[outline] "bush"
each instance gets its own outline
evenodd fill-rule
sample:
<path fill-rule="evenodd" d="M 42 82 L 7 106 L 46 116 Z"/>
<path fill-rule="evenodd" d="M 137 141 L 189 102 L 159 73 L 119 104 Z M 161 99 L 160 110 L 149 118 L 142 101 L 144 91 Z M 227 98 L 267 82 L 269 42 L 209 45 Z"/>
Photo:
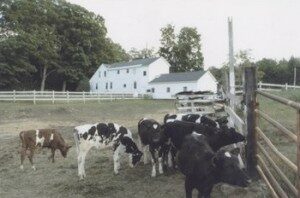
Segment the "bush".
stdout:
<path fill-rule="evenodd" d="M 79 83 L 76 89 L 76 91 L 90 91 L 90 88 L 89 79 L 85 77 L 85 78 L 82 79 Z"/>

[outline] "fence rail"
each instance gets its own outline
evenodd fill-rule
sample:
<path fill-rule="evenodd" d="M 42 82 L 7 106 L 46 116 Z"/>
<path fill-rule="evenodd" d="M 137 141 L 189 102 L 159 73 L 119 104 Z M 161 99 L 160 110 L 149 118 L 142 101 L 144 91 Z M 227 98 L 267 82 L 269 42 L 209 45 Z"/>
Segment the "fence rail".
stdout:
<path fill-rule="evenodd" d="M 74 92 L 64 91 L 66 92 L 58 91 L 36 91 L 32 90 L 34 91 L 0 91 L 0 101 L 10 101 L 14 102 L 19 101 L 32 101 L 35 105 L 37 101 L 51 101 L 54 105 L 55 101 L 64 101 L 68 102 L 73 101 L 82 101 L 85 103 L 86 101 L 95 100 L 103 100 L 126 99 L 132 99 L 143 98 L 147 95 L 141 94 L 137 95 L 139 96 L 134 96 L 133 94 L 127 93 L 109 93 L 87 92 Z"/>

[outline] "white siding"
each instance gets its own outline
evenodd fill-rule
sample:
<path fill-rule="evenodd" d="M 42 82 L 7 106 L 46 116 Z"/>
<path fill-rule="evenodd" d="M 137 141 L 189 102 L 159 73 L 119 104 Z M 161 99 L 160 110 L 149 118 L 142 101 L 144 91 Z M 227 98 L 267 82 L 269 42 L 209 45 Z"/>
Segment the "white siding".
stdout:
<path fill-rule="evenodd" d="M 215 93 L 217 92 L 217 84 L 218 84 L 214 77 L 213 76 L 208 70 L 198 81 L 197 86 L 197 90 L 200 91 L 211 91 Z"/>
<path fill-rule="evenodd" d="M 162 58 L 160 58 L 154 62 L 149 65 L 149 73 L 148 80 L 149 80 L 148 82 L 152 81 L 155 78 L 162 74 L 167 74 L 169 73 L 169 69 L 170 65 L 165 59 L 161 57 Z"/>

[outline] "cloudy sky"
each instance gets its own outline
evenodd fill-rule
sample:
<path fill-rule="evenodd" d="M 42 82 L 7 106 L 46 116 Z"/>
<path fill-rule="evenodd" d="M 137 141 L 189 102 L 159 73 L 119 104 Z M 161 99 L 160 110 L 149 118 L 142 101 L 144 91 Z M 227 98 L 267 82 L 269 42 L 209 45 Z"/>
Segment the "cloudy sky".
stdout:
<path fill-rule="evenodd" d="M 252 50 L 251 55 L 255 60 L 265 57 L 275 58 L 277 59 L 288 58 L 293 55 L 300 57 L 300 0 L 183 0 L 68 0 L 69 2 L 78 4 L 104 17 L 106 21 L 106 26 L 108 30 L 108 34 L 114 41 L 119 43 L 127 50 L 133 47 L 140 49 L 147 47 L 153 47 L 157 50 L 160 44 L 160 28 L 170 23 L 176 26 L 177 31 L 184 26 L 189 26 L 196 27 L 202 38 L 202 49 L 204 56 L 204 63 L 206 68 L 210 66 L 219 66 L 227 60 L 228 49 L 227 18 L 229 16 L 233 17 L 234 33 L 234 45 L 235 51 L 248 49 Z"/>

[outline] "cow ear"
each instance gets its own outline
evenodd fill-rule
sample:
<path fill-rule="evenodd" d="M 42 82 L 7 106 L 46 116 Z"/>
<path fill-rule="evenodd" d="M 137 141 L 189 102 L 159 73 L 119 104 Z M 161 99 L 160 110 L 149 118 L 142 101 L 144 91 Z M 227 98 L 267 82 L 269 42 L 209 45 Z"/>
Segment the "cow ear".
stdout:
<path fill-rule="evenodd" d="M 233 149 L 229 152 L 234 155 L 238 155 L 240 152 L 240 148 L 239 149 L 238 147 Z"/>
<path fill-rule="evenodd" d="M 211 158 L 211 162 L 213 167 L 217 167 L 218 160 L 216 155 L 215 155 Z"/>

